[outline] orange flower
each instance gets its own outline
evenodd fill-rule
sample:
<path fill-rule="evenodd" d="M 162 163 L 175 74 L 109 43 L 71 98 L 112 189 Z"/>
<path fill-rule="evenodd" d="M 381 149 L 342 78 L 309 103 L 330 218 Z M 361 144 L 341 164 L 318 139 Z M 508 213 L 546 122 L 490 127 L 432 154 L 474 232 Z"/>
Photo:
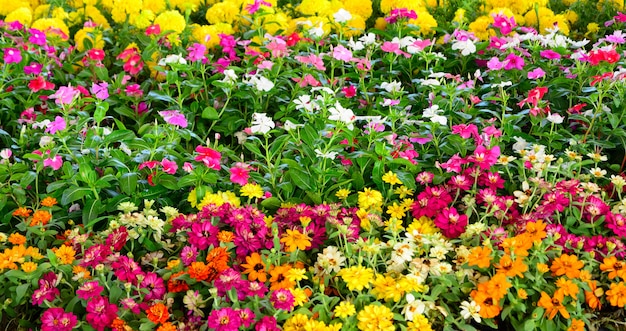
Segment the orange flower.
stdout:
<path fill-rule="evenodd" d="M 36 263 L 32 262 L 26 262 L 22 264 L 21 267 L 24 272 L 28 273 L 32 272 L 36 270 L 38 266 Z"/>
<path fill-rule="evenodd" d="M 126 325 L 125 321 L 121 319 L 118 317 L 116 317 L 114 321 L 110 323 L 110 328 L 114 330 L 119 330 L 117 331 L 125 330 Z"/>
<path fill-rule="evenodd" d="M 179 265 L 180 265 L 180 260 L 178 259 L 174 259 L 169 261 L 168 261 L 166 269 L 171 270 L 175 268 Z"/>
<path fill-rule="evenodd" d="M 477 266 L 480 268 L 487 268 L 490 266 L 492 257 L 491 258 L 492 249 L 489 247 L 482 247 L 478 246 L 473 248 L 470 253 L 468 257 L 468 266 Z"/>
<path fill-rule="evenodd" d="M 47 224 L 50 220 L 52 216 L 51 215 L 48 211 L 44 210 L 36 210 L 33 215 L 29 225 L 31 226 L 42 225 L 42 226 Z"/>
<path fill-rule="evenodd" d="M 571 318 L 569 313 L 562 303 L 564 296 L 562 291 L 555 292 L 554 296 L 550 297 L 547 293 L 542 291 L 541 293 L 541 297 L 536 305 L 545 309 L 545 315 L 551 320 L 559 313 L 566 319 Z"/>
<path fill-rule="evenodd" d="M 604 294 L 604 292 L 602 288 L 598 288 L 597 285 L 597 281 L 590 281 L 586 283 L 590 286 L 590 291 L 585 291 L 585 299 L 587 304 L 590 308 L 595 310 L 597 309 L 601 309 L 602 305 L 599 298 Z"/>
<path fill-rule="evenodd" d="M 32 212 L 33 211 L 24 207 L 19 207 L 19 208 L 15 210 L 12 214 L 12 216 L 20 217 L 24 217 L 25 218 L 30 216 Z"/>
<path fill-rule="evenodd" d="M 51 207 L 57 204 L 57 199 L 52 197 L 46 197 L 41 201 L 41 205 L 47 207 Z"/>
<path fill-rule="evenodd" d="M 603 263 L 600 265 L 600 269 L 605 272 L 609 272 L 608 277 L 610 279 L 614 279 L 615 277 L 619 277 L 622 279 L 626 278 L 626 265 L 623 261 L 618 261 L 615 256 L 611 256 L 603 259 Z"/>
<path fill-rule="evenodd" d="M 524 300 L 528 298 L 528 295 L 526 290 L 522 288 L 519 288 L 517 291 L 517 295 L 520 299 Z"/>
<path fill-rule="evenodd" d="M 171 275 L 167 283 L 168 292 L 175 293 L 184 292 L 188 290 L 189 288 L 188 284 L 183 280 L 177 278 L 180 276 L 185 274 L 184 270 L 176 273 Z"/>
<path fill-rule="evenodd" d="M 162 303 L 157 303 L 150 307 L 146 311 L 147 316 L 149 320 L 156 324 L 163 323 L 167 321 L 169 317 L 169 313 L 166 306 Z"/>
<path fill-rule="evenodd" d="M 626 307 L 626 285 L 623 281 L 618 283 L 613 283 L 610 285 L 610 289 L 606 292 L 606 296 L 611 305 L 617 307 Z"/>
<path fill-rule="evenodd" d="M 519 276 L 520 278 L 524 278 L 523 273 L 528 270 L 528 266 L 524 263 L 522 259 L 513 259 L 508 255 L 504 255 L 496 266 L 498 270 L 497 272 L 505 275 L 511 277 Z"/>
<path fill-rule="evenodd" d="M 504 274 L 499 273 L 493 276 L 490 280 L 485 283 L 479 284 L 479 290 L 481 289 L 481 285 L 484 286 L 482 291 L 489 293 L 494 298 L 498 301 L 506 296 L 508 289 L 513 285 L 509 282 Z"/>
<path fill-rule="evenodd" d="M 577 278 L 580 274 L 580 270 L 583 266 L 583 262 L 578 260 L 577 255 L 571 255 L 563 254 L 552 262 L 550 269 L 554 275 L 559 276 L 565 275 L 570 278 Z"/>
<path fill-rule="evenodd" d="M 260 282 L 267 282 L 267 276 L 265 270 L 265 265 L 262 260 L 261 256 L 255 252 L 245 258 L 247 263 L 240 266 L 244 268 L 243 274 L 248 274 L 248 281 L 254 281 L 258 280 Z"/>
<path fill-rule="evenodd" d="M 233 241 L 234 240 L 234 236 L 233 232 L 232 232 L 224 230 L 218 233 L 217 238 L 220 242 L 225 243 L 229 243 Z"/>
<path fill-rule="evenodd" d="M 576 284 L 572 282 L 572 280 L 561 277 L 556 281 L 556 285 L 558 289 L 557 291 L 562 291 L 564 295 L 571 296 L 569 297 L 575 298 L 579 292 L 579 288 Z"/>
<path fill-rule="evenodd" d="M 572 319 L 572 320 L 571 324 L 567 330 L 568 331 L 585 331 L 585 324 L 583 321 L 576 319 Z"/>
<path fill-rule="evenodd" d="M 90 271 L 85 268 L 86 267 L 78 266 L 73 266 L 72 268 L 72 272 L 75 274 L 74 279 L 90 279 L 91 277 Z"/>
<path fill-rule="evenodd" d="M 271 283 L 270 290 L 286 289 L 294 287 L 295 283 L 294 281 L 290 281 L 287 275 L 291 267 L 289 264 L 287 264 L 280 266 L 274 266 L 270 271 L 270 281 Z"/>
<path fill-rule="evenodd" d="M 176 331 L 177 329 L 172 323 L 168 322 L 167 322 L 165 323 L 164 323 L 160 326 L 159 327 L 156 331 Z"/>
<path fill-rule="evenodd" d="M 501 308 L 499 304 L 499 300 L 496 299 L 488 293 L 483 291 L 478 290 L 474 290 L 469 294 L 473 299 L 480 307 L 479 313 L 482 318 L 493 318 L 499 315 L 501 311 Z"/>
<path fill-rule="evenodd" d="M 528 251 L 532 246 L 533 242 L 523 235 L 512 237 L 504 239 L 501 246 L 504 250 L 506 254 L 524 257 L 528 256 Z"/>
<path fill-rule="evenodd" d="M 293 252 L 297 250 L 295 249 L 304 250 L 311 246 L 311 241 L 307 234 L 304 234 L 296 230 L 287 229 L 280 240 L 280 242 L 285 244 L 285 252 Z"/>
<path fill-rule="evenodd" d="M 202 281 L 206 280 L 209 276 L 209 269 L 208 265 L 207 265 L 202 262 L 193 262 L 188 268 L 188 272 L 190 276 L 190 277 L 198 281 Z"/>
<path fill-rule="evenodd" d="M 63 245 L 62 246 L 58 248 L 55 252 L 56 257 L 60 260 L 61 264 L 72 264 L 75 258 L 75 251 L 71 246 Z"/>
<path fill-rule="evenodd" d="M 21 245 L 26 243 L 26 237 L 18 233 L 13 233 L 9 236 L 8 240 L 11 244 L 16 245 Z"/>
<path fill-rule="evenodd" d="M 543 263 L 537 263 L 536 266 L 538 271 L 542 273 L 545 273 L 550 270 L 547 264 Z"/>
<path fill-rule="evenodd" d="M 538 220 L 535 222 L 528 222 L 526 225 L 526 231 L 525 233 L 531 241 L 536 242 L 540 242 L 541 240 L 547 236 L 547 232 L 545 230 L 546 226 L 547 225 L 543 223 L 543 220 Z"/>
<path fill-rule="evenodd" d="M 30 246 L 28 247 L 27 247 L 24 253 L 24 255 L 30 256 L 34 259 L 38 260 L 43 258 L 44 256 L 39 252 L 39 248 Z"/>
<path fill-rule="evenodd" d="M 206 260 L 210 267 L 216 269 L 218 273 L 228 269 L 229 255 L 226 249 L 222 247 L 218 247 L 211 250 L 207 255 Z"/>

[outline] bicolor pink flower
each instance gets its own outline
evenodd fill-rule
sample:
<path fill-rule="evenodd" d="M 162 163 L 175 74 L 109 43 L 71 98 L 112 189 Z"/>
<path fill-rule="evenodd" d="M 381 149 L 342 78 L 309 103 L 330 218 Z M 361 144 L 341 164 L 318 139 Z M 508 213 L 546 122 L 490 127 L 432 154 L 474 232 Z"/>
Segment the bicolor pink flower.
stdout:
<path fill-rule="evenodd" d="M 183 170 L 188 173 L 191 173 L 189 172 L 193 171 L 193 166 L 192 164 L 188 162 L 184 162 L 183 166 Z"/>
<path fill-rule="evenodd" d="M 46 310 L 41 316 L 41 323 L 42 321 L 41 331 L 69 331 L 73 329 L 77 324 L 77 317 L 72 313 L 66 313 L 63 308 L 54 307 Z"/>
<path fill-rule="evenodd" d="M 238 331 L 242 323 L 241 319 L 237 311 L 229 307 L 224 308 L 212 310 L 210 314 L 207 321 L 208 323 L 208 327 L 213 329 L 216 331 Z"/>
<path fill-rule="evenodd" d="M 133 97 L 139 97 L 143 96 L 143 90 L 142 90 L 140 85 L 138 84 L 130 84 L 125 88 L 125 92 L 128 96 Z"/>
<path fill-rule="evenodd" d="M 306 74 L 303 78 L 292 78 L 293 81 L 297 82 L 300 87 L 304 87 L 311 86 L 316 87 L 321 85 L 321 83 L 310 74 Z"/>
<path fill-rule="evenodd" d="M 248 184 L 249 174 L 249 165 L 245 164 L 246 163 L 237 162 L 234 167 L 231 167 L 230 170 L 231 173 L 230 178 L 231 182 L 238 184 L 243 186 L 244 185 Z"/>
<path fill-rule="evenodd" d="M 16 48 L 5 48 L 4 51 L 4 61 L 6 64 L 13 63 L 18 63 L 22 61 L 22 56 L 20 50 Z"/>
<path fill-rule="evenodd" d="M 518 70 L 523 70 L 525 63 L 524 59 L 514 53 L 510 53 L 505 59 L 505 64 L 504 69 L 507 70 L 517 69 Z"/>
<path fill-rule="evenodd" d="M 548 87 L 536 87 L 529 91 L 528 96 L 528 97 L 522 100 L 518 103 L 518 106 L 521 107 L 526 103 L 530 104 L 534 107 L 537 107 L 538 103 L 548 91 Z"/>
<path fill-rule="evenodd" d="M 213 149 L 199 145 L 195 150 L 199 155 L 195 157 L 195 161 L 203 162 L 206 166 L 212 169 L 216 170 L 220 170 L 221 153 Z"/>
<path fill-rule="evenodd" d="M 135 302 L 136 301 L 132 298 L 125 298 L 121 300 L 120 301 L 120 302 L 123 308 L 132 312 L 132 313 L 137 315 L 141 313 L 141 308 L 139 304 Z"/>
<path fill-rule="evenodd" d="M 92 298 L 100 296 L 101 293 L 104 289 L 104 287 L 100 286 L 98 281 L 88 281 L 90 282 L 86 282 L 77 289 L 76 293 L 79 298 L 89 301 Z"/>
<path fill-rule="evenodd" d="M 294 306 L 294 297 L 290 290 L 286 289 L 279 289 L 272 292 L 270 299 L 273 305 L 277 309 L 281 309 L 286 311 L 290 311 Z"/>
<path fill-rule="evenodd" d="M 114 251 L 120 251 L 125 245 L 128 239 L 128 232 L 126 226 L 122 226 L 115 229 L 108 235 L 106 242 L 106 246 L 111 247 Z"/>
<path fill-rule="evenodd" d="M 103 100 L 107 99 L 109 96 L 108 87 L 108 83 L 106 82 L 102 82 L 100 83 L 93 83 L 91 89 L 91 91 L 98 99 Z"/>
<path fill-rule="evenodd" d="M 60 86 L 56 93 L 52 94 L 49 98 L 54 99 L 57 105 L 61 105 L 70 104 L 73 100 L 80 92 L 79 90 L 75 88 L 70 85 L 66 86 Z"/>
<path fill-rule="evenodd" d="M 165 158 L 161 161 L 161 165 L 162 167 L 164 172 L 168 174 L 175 174 L 178 168 L 178 166 L 176 162 L 168 160 L 169 159 Z"/>
<path fill-rule="evenodd" d="M 106 327 L 110 325 L 117 316 L 118 307 L 114 304 L 111 304 L 106 297 L 96 297 L 88 301 L 86 309 L 87 312 L 86 319 L 90 326 L 99 331 L 104 331 Z"/>
<path fill-rule="evenodd" d="M 198 250 L 196 247 L 192 246 L 184 246 L 181 252 L 181 260 L 185 266 L 189 266 L 191 263 L 195 262 L 198 254 Z"/>
<path fill-rule="evenodd" d="M 444 208 L 434 220 L 436 226 L 441 229 L 443 235 L 450 239 L 458 237 L 465 232 L 465 228 L 468 224 L 468 220 L 467 215 L 460 215 L 454 207 Z"/>
<path fill-rule="evenodd" d="M 496 71 L 499 70 L 503 69 L 505 65 L 505 62 L 500 61 L 498 58 L 498 57 L 493 56 L 488 62 L 487 60 L 487 65 L 488 69 Z"/>
<path fill-rule="evenodd" d="M 424 185 L 430 184 L 434 178 L 434 174 L 430 172 L 424 171 L 423 171 L 416 176 L 416 181 L 421 184 Z"/>
<path fill-rule="evenodd" d="M 274 58 L 278 57 L 278 58 L 287 56 L 289 53 L 286 42 L 278 37 L 275 37 L 271 39 L 271 40 L 266 46 L 267 49 L 271 52 L 271 56 Z"/>
<path fill-rule="evenodd" d="M 99 61 L 97 62 L 104 60 L 105 56 L 105 52 L 101 49 L 90 49 L 86 54 L 88 59 L 95 61 Z"/>
<path fill-rule="evenodd" d="M 255 316 L 254 312 L 251 309 L 247 308 L 242 308 L 244 309 L 240 309 L 237 311 L 240 317 L 243 326 L 246 328 L 250 327 L 254 322 Z"/>
<path fill-rule="evenodd" d="M 53 169 L 53 170 L 57 170 L 61 168 L 63 164 L 63 160 L 61 156 L 57 155 L 52 158 L 47 157 L 49 158 L 44 159 L 43 163 L 44 167 L 49 167 Z"/>
<path fill-rule="evenodd" d="M 145 168 L 152 169 L 153 169 L 158 165 L 161 163 L 158 161 L 153 160 L 151 161 L 147 161 L 143 162 L 139 165 L 138 170 L 141 170 Z"/>
<path fill-rule="evenodd" d="M 261 5 L 268 7 L 271 7 L 272 5 L 271 3 L 261 0 L 254 0 L 254 2 L 253 4 L 249 4 L 246 6 L 246 10 L 247 10 L 249 14 L 253 14 L 257 11 L 259 10 Z"/>
<path fill-rule="evenodd" d="M 138 276 L 144 274 L 141 268 L 137 262 L 127 256 L 122 255 L 115 260 L 111 265 L 114 271 L 115 276 L 122 282 L 128 282 L 137 285 L 138 283 Z"/>
<path fill-rule="evenodd" d="M 399 19 L 417 19 L 418 15 L 417 14 L 414 10 L 409 10 L 406 8 L 395 8 L 390 11 L 389 15 L 384 18 L 385 20 L 388 24 L 392 24 L 396 23 Z"/>

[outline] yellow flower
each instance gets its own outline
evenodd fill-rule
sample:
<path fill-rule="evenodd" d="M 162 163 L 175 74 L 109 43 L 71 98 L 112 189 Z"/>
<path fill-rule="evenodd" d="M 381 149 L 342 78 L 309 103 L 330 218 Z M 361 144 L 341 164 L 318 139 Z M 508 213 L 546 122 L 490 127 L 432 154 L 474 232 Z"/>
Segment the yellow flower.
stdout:
<path fill-rule="evenodd" d="M 304 290 L 300 288 L 289 288 L 289 289 L 294 297 L 294 305 L 297 306 L 301 306 L 305 303 L 308 302 L 308 296 Z"/>
<path fill-rule="evenodd" d="M 305 326 L 309 320 L 307 316 L 303 314 L 298 313 L 293 315 L 284 323 L 283 328 L 284 331 L 303 331 Z"/>
<path fill-rule="evenodd" d="M 335 196 L 341 200 L 345 200 L 349 195 L 350 194 L 350 190 L 346 189 L 341 189 L 336 192 Z"/>
<path fill-rule="evenodd" d="M 309 236 L 296 230 L 287 229 L 280 240 L 280 242 L 285 244 L 285 252 L 294 252 L 296 249 L 303 250 L 311 246 L 311 242 Z"/>
<path fill-rule="evenodd" d="M 495 31 L 489 27 L 493 22 L 493 18 L 486 16 L 479 16 L 474 22 L 470 23 L 468 27 L 468 31 L 474 33 L 474 35 L 482 40 L 487 40 L 491 36 L 497 35 Z"/>
<path fill-rule="evenodd" d="M 387 212 L 392 218 L 401 219 L 406 215 L 406 210 L 403 205 L 398 205 L 396 201 L 390 206 L 388 207 Z"/>
<path fill-rule="evenodd" d="M 403 185 L 402 185 L 394 189 L 394 193 L 399 195 L 399 199 L 403 199 L 408 196 L 412 196 L 414 192 L 410 189 L 407 187 Z"/>
<path fill-rule="evenodd" d="M 391 171 L 390 171 L 382 176 L 382 180 L 387 183 L 392 185 L 401 184 L 402 184 L 397 175 Z"/>
<path fill-rule="evenodd" d="M 11 22 L 18 21 L 22 24 L 28 27 L 31 23 L 33 18 L 32 13 L 30 9 L 26 7 L 22 7 L 13 11 L 8 15 L 5 18 L 5 22 Z"/>
<path fill-rule="evenodd" d="M 363 191 L 358 193 L 358 200 L 359 208 L 366 209 L 370 209 L 371 207 L 378 208 L 382 203 L 383 199 L 382 195 L 379 191 L 370 189 L 371 188 L 365 188 Z"/>
<path fill-rule="evenodd" d="M 466 10 L 462 8 L 460 8 L 456 10 L 454 17 L 452 21 L 460 24 L 464 22 L 466 20 L 465 13 L 466 15 Z"/>
<path fill-rule="evenodd" d="M 31 27 L 39 30 L 44 32 L 48 37 L 57 36 L 63 39 L 69 38 L 69 29 L 65 23 L 61 19 L 55 18 L 41 18 L 32 23 Z"/>
<path fill-rule="evenodd" d="M 231 35 L 235 32 L 233 28 L 230 24 L 224 23 L 220 23 L 213 25 L 195 25 L 192 31 L 192 35 L 195 41 L 203 44 L 210 49 L 220 44 L 220 39 L 219 34 L 224 34 Z"/>
<path fill-rule="evenodd" d="M 370 282 L 373 280 L 374 272 L 370 269 L 360 265 L 356 266 L 342 269 L 336 274 L 339 276 L 346 282 L 347 286 L 350 291 L 361 291 L 365 287 L 369 286 Z"/>
<path fill-rule="evenodd" d="M 599 25 L 597 23 L 593 22 L 587 25 L 587 34 L 585 35 L 596 33 L 599 31 Z"/>
<path fill-rule="evenodd" d="M 370 0 L 343 0 L 343 8 L 349 12 L 354 16 L 357 15 L 361 17 L 365 20 L 369 19 L 373 12 L 372 1 Z"/>
<path fill-rule="evenodd" d="M 130 17 L 130 23 L 139 29 L 145 29 L 149 26 L 151 25 L 154 20 L 156 15 L 150 10 L 140 10 L 142 11 L 138 14 L 134 15 Z"/>
<path fill-rule="evenodd" d="M 346 301 L 342 301 L 336 306 L 335 306 L 334 310 L 335 316 L 344 319 L 349 317 L 355 314 L 356 313 L 355 306 L 350 302 Z"/>
<path fill-rule="evenodd" d="M 418 32 L 421 36 L 429 35 L 435 32 L 434 29 L 438 26 L 437 22 L 433 16 L 426 10 L 416 10 L 417 14 L 417 19 L 411 19 L 407 22 L 420 28 Z"/>
<path fill-rule="evenodd" d="M 375 279 L 372 283 L 373 287 L 371 292 L 380 300 L 391 301 L 398 302 L 404 295 L 404 291 L 401 285 L 397 280 L 393 278 L 388 275 L 382 276 L 384 275 L 377 274 Z"/>
<path fill-rule="evenodd" d="M 432 331 L 432 328 L 428 320 L 424 315 L 420 314 L 417 314 L 413 315 L 413 321 L 408 322 L 407 327 L 408 325 L 407 331 Z"/>
<path fill-rule="evenodd" d="M 98 29 L 89 27 L 78 30 L 75 34 L 74 38 L 77 49 L 82 52 L 86 50 L 85 45 L 85 41 L 88 39 L 89 49 L 103 49 L 105 45 L 105 42 L 102 36 L 102 32 Z M 56 199 L 49 197 L 45 199 L 54 199 L 56 204 Z M 43 200 L 42 203 L 43 206 Z"/>
<path fill-rule="evenodd" d="M 168 35 L 168 40 L 173 43 L 178 42 L 178 36 L 182 33 L 186 26 L 185 17 L 176 10 L 169 10 L 171 11 L 166 11 L 158 15 L 154 20 L 153 24 L 158 24 L 160 27 L 162 32 L 170 31 L 172 33 Z"/>
<path fill-rule="evenodd" d="M 56 257 L 58 258 L 62 265 L 63 264 L 71 264 L 74 260 L 76 251 L 75 253 L 74 249 L 70 246 L 64 245 L 60 246 L 55 252 Z"/>
<path fill-rule="evenodd" d="M 167 7 L 166 0 L 143 0 L 143 5 L 142 9 L 145 10 L 149 10 L 156 14 L 159 14 L 164 11 Z"/>
<path fill-rule="evenodd" d="M 263 189 L 257 184 L 253 183 L 249 183 L 241 187 L 240 191 L 240 195 L 243 196 L 250 198 L 250 199 L 255 198 L 259 198 L 263 197 Z"/>
<path fill-rule="evenodd" d="M 387 307 L 382 305 L 377 305 L 371 304 L 366 306 L 358 313 L 357 318 L 358 322 L 357 326 L 359 330 L 364 331 L 394 331 L 395 327 L 393 323 L 393 314 L 391 310 Z"/>
<path fill-rule="evenodd" d="M 240 14 L 240 11 L 238 7 L 234 2 L 230 1 L 225 1 L 216 4 L 210 7 L 207 11 L 205 16 L 208 22 L 212 24 L 222 23 L 226 23 L 231 24 L 237 19 Z"/>
<path fill-rule="evenodd" d="M 38 266 L 36 263 L 32 262 L 26 262 L 22 264 L 21 267 L 24 272 L 28 273 L 32 272 L 36 270 Z"/>
<path fill-rule="evenodd" d="M 203 207 L 208 205 L 211 204 L 215 204 L 216 206 L 220 206 L 224 204 L 224 200 L 221 194 L 215 193 L 206 193 L 205 195 L 197 207 L 198 209 L 202 209 Z"/>
<path fill-rule="evenodd" d="M 438 231 L 433 221 L 429 217 L 423 216 L 418 219 L 413 219 L 413 221 L 407 228 L 406 233 L 412 234 L 416 231 L 420 234 L 432 234 L 438 232 Z"/>
<path fill-rule="evenodd" d="M 308 279 L 309 278 L 305 275 L 306 271 L 307 270 L 300 268 L 291 268 L 287 273 L 287 277 L 290 281 L 294 282 L 299 281 L 304 279 Z"/>
<path fill-rule="evenodd" d="M 169 261 L 168 260 L 167 266 L 166 268 L 170 270 L 175 268 L 180 264 L 180 260 L 178 259 L 174 259 Z"/>

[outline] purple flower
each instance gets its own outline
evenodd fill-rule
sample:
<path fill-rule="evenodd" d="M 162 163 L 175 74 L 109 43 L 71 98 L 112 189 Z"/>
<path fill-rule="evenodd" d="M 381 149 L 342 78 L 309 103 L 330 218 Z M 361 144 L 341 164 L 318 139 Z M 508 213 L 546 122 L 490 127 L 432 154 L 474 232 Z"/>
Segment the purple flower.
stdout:
<path fill-rule="evenodd" d="M 205 54 L 206 50 L 206 46 L 202 44 L 198 43 L 195 43 L 190 47 L 186 49 L 189 51 L 187 59 L 194 62 L 197 61 L 204 61 L 206 58 Z"/>
<path fill-rule="evenodd" d="M 284 310 L 289 311 L 294 308 L 294 297 L 290 290 L 286 289 L 278 289 L 272 293 L 270 300 L 275 308 Z"/>
<path fill-rule="evenodd" d="M 43 65 L 39 63 L 35 62 L 31 62 L 31 64 L 27 66 L 24 67 L 24 73 L 26 74 L 30 74 L 39 75 L 41 72 Z"/>
<path fill-rule="evenodd" d="M 91 89 L 91 91 L 98 99 L 103 100 L 107 99 L 109 96 L 108 88 L 108 84 L 107 82 L 103 82 L 98 84 L 97 83 L 93 83 Z"/>
<path fill-rule="evenodd" d="M 181 128 L 185 128 L 189 125 L 184 115 L 177 110 L 169 110 L 165 111 L 160 111 L 159 113 L 167 123 L 173 125 L 183 127 Z"/>
<path fill-rule="evenodd" d="M 75 88 L 70 85 L 66 86 L 62 86 L 57 90 L 58 91 L 48 98 L 55 99 L 55 103 L 59 105 L 63 105 L 68 104 L 72 102 L 75 96 L 77 96 L 80 92 L 79 90 Z"/>
<path fill-rule="evenodd" d="M 114 304 L 109 303 L 108 299 L 104 297 L 96 297 L 91 300 L 87 303 L 86 312 L 87 310 L 86 320 L 92 327 L 98 331 L 104 331 L 104 329 L 110 325 L 117 316 L 118 307 Z"/>
<path fill-rule="evenodd" d="M 66 129 L 66 122 L 63 117 L 59 116 L 56 116 L 54 121 L 49 123 L 46 129 L 45 130 L 46 133 L 54 134 L 58 131 L 61 131 Z"/>
<path fill-rule="evenodd" d="M 6 64 L 13 63 L 18 63 L 22 61 L 22 58 L 20 50 L 16 48 L 5 48 L 4 51 L 4 61 Z"/>
<path fill-rule="evenodd" d="M 76 326 L 77 322 L 77 318 L 74 314 L 70 313 L 66 313 L 63 308 L 54 307 L 56 308 L 50 308 L 43 313 L 41 317 L 42 326 L 41 327 L 41 331 L 70 331 Z"/>
<path fill-rule="evenodd" d="M 41 31 L 37 29 L 32 28 L 28 30 L 31 35 L 29 37 L 29 42 L 33 44 L 42 46 L 46 45 L 46 35 Z"/>
<path fill-rule="evenodd" d="M 487 65 L 488 69 L 493 70 L 500 70 L 503 68 L 504 68 L 505 63 L 500 61 L 497 57 L 493 56 L 487 63 Z"/>
<path fill-rule="evenodd" d="M 43 160 L 44 167 L 49 167 L 53 169 L 53 170 L 57 170 L 61 168 L 63 164 L 63 160 L 61 156 L 57 155 L 55 157 L 51 158 L 47 158 Z"/>
<path fill-rule="evenodd" d="M 238 331 L 242 323 L 241 319 L 237 311 L 231 308 L 227 307 L 212 311 L 208 318 L 208 327 L 216 330 L 217 331 Z"/>
<path fill-rule="evenodd" d="M 86 300 L 90 300 L 92 298 L 100 296 L 100 295 L 104 288 L 103 287 L 99 285 L 98 281 L 89 281 L 91 282 L 86 282 L 81 286 L 79 288 L 76 292 L 77 296 L 82 299 Z"/>

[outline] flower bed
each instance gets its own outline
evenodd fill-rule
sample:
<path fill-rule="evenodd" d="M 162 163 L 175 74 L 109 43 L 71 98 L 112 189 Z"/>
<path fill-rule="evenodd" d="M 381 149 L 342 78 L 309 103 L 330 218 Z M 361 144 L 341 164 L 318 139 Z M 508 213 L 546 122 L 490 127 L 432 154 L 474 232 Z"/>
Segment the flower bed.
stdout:
<path fill-rule="evenodd" d="M 624 83 L 624 13 L 610 15 L 605 34 L 594 40 L 571 39 L 562 32 L 578 36 L 577 26 L 540 5 L 499 9 L 488 3 L 483 13 L 457 10 L 444 27 L 442 7 L 405 8 L 396 3 L 320 2 L 281 6 L 268 2 L 175 3 L 115 1 L 95 4 L 76 1 L 72 6 L 3 7 L 0 42 L 3 58 L 0 97 L 0 324 L 11 329 L 73 330 L 491 330 L 622 329 L 626 299 L 626 236 Z"/>

